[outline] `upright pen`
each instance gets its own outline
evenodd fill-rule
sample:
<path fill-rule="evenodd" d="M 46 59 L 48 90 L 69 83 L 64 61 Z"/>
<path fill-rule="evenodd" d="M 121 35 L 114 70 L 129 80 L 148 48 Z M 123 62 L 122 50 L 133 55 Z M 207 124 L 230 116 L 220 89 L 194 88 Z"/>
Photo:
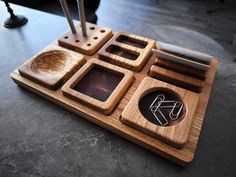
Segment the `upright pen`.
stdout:
<path fill-rule="evenodd" d="M 74 25 L 73 21 L 70 14 L 66 0 L 59 0 L 62 7 L 64 13 L 67 19 L 72 32 L 72 33 L 76 33 L 76 29 Z"/>
<path fill-rule="evenodd" d="M 77 0 L 77 2 L 79 14 L 81 26 L 83 36 L 87 36 L 86 26 L 86 22 L 84 8 L 84 1 L 82 0 Z"/>

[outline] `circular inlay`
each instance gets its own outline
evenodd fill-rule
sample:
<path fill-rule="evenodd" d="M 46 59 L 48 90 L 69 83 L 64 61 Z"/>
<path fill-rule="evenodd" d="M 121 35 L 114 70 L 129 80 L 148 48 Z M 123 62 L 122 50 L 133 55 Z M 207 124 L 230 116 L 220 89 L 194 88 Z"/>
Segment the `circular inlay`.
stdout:
<path fill-rule="evenodd" d="M 36 57 L 32 63 L 31 66 L 32 71 L 37 73 L 44 74 L 58 74 L 65 70 L 67 65 L 70 63 L 71 63 L 71 57 L 69 53 L 62 51 L 56 50 L 51 51 L 45 52 Z"/>
<path fill-rule="evenodd" d="M 141 98 L 139 101 L 139 109 L 142 114 L 146 119 L 154 124 L 162 126 L 168 126 L 177 124 L 179 122 L 185 117 L 186 111 L 184 104 L 180 98 L 177 94 L 170 90 L 164 89 L 157 89 L 155 90 L 147 93 L 143 96 Z"/>

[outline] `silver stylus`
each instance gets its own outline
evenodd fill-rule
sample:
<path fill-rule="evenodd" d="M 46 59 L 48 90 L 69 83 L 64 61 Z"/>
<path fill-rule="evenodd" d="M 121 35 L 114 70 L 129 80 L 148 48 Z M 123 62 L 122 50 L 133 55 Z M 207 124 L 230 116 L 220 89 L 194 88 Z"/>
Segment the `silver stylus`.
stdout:
<path fill-rule="evenodd" d="M 74 25 L 73 21 L 70 14 L 66 0 L 59 0 L 62 7 L 64 13 L 67 19 L 72 32 L 72 33 L 76 33 L 76 29 Z"/>
<path fill-rule="evenodd" d="M 87 36 L 86 26 L 86 22 L 84 8 L 84 1 L 82 0 L 77 0 L 77 2 L 79 14 L 81 26 L 83 36 Z"/>

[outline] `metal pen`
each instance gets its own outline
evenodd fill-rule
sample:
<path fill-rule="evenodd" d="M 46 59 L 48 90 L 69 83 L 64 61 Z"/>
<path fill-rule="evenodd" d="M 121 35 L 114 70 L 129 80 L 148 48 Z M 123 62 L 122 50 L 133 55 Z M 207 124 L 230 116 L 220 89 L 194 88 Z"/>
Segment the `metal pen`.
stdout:
<path fill-rule="evenodd" d="M 69 10 L 66 0 L 59 0 L 62 7 L 64 13 L 66 17 L 72 32 L 72 33 L 76 33 L 76 28 L 75 27 L 71 16 Z"/>
<path fill-rule="evenodd" d="M 84 1 L 82 0 L 77 0 L 78 9 L 79 13 L 79 15 L 81 26 L 83 36 L 87 36 L 86 26 L 86 22 L 84 8 Z"/>

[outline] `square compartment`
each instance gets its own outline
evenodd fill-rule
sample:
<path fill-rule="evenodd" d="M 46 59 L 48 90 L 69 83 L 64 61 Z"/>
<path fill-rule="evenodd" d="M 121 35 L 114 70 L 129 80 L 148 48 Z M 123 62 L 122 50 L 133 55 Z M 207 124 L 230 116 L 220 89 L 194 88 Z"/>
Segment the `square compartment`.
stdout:
<path fill-rule="evenodd" d="M 122 113 L 121 120 L 124 123 L 136 129 L 148 134 L 165 142 L 177 148 L 183 148 L 187 141 L 190 129 L 192 125 L 192 121 L 194 117 L 198 104 L 199 95 L 195 93 L 167 83 L 160 81 L 154 79 L 147 76 L 142 82 L 131 99 L 126 107 Z M 183 107 L 179 107 L 180 112 L 177 119 L 171 115 L 172 106 L 178 104 Z M 157 107 L 159 107 L 156 116 L 152 115 L 153 107 L 156 106 L 154 109 L 157 110 Z M 153 104 L 156 99 L 160 95 L 165 96 Z M 177 113 L 179 109 L 173 110 Z M 167 107 L 170 106 L 170 108 Z"/>
<path fill-rule="evenodd" d="M 75 52 L 70 51 L 70 52 L 67 50 L 57 46 L 51 45 L 24 64 L 18 69 L 19 73 L 24 77 L 33 81 L 45 87 L 50 89 L 55 90 L 57 89 L 67 81 L 86 61 L 84 58 L 84 56 Z"/>
<path fill-rule="evenodd" d="M 78 24 L 76 27 L 77 32 L 75 33 L 73 33 L 70 31 L 65 34 L 58 39 L 58 41 L 59 45 L 70 49 L 87 55 L 91 55 L 95 54 L 97 50 L 103 46 L 112 36 L 112 30 L 108 28 L 95 25 L 87 22 L 86 25 L 87 32 L 87 36 L 85 38 L 82 34 L 81 28 Z"/>
<path fill-rule="evenodd" d="M 123 75 L 117 75 L 97 66 L 94 66 L 79 82 L 73 89 L 79 92 L 89 96 L 98 100 L 104 102 L 106 101 L 122 79 L 123 77 Z"/>
<path fill-rule="evenodd" d="M 70 98 L 83 103 L 94 108 L 99 111 L 105 114 L 110 114 L 114 108 L 128 88 L 132 82 L 133 78 L 133 73 L 127 70 L 95 59 L 91 59 L 63 86 L 62 90 L 64 95 Z"/>

